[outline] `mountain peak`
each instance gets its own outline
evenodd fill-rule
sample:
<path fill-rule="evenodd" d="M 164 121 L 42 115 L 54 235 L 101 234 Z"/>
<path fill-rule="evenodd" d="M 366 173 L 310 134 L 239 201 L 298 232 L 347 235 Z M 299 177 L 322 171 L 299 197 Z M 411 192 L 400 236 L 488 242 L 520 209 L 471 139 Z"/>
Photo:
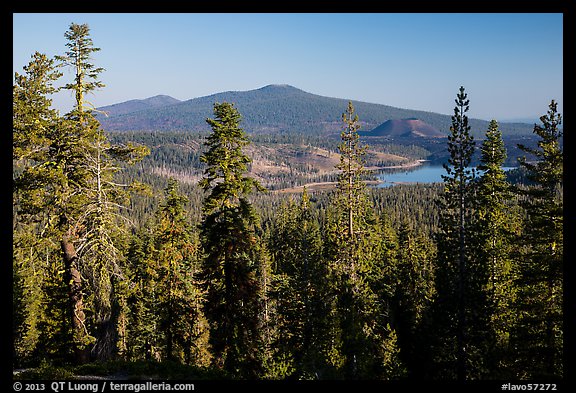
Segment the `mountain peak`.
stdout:
<path fill-rule="evenodd" d="M 265 88 L 294 88 L 293 86 L 286 84 L 269 84 L 269 85 L 262 87 Z"/>
<path fill-rule="evenodd" d="M 170 96 L 166 95 L 157 95 L 155 96 L 143 99 L 135 99 L 116 104 L 111 105 L 98 108 L 100 110 L 106 112 L 109 116 L 113 116 L 131 113 L 156 108 L 160 108 L 180 103 L 181 101 Z"/>
<path fill-rule="evenodd" d="M 148 104 L 152 106 L 161 106 L 170 105 L 181 102 L 181 101 L 170 96 L 161 94 L 155 96 L 140 100 L 140 101 Z"/>
<path fill-rule="evenodd" d="M 432 138 L 445 137 L 442 133 L 434 127 L 415 117 L 409 117 L 411 118 L 399 119 L 391 119 L 383 123 L 369 132 L 364 132 L 360 135 L 367 136 L 378 136 L 401 137 L 425 137 Z"/>
<path fill-rule="evenodd" d="M 256 90 L 282 90 L 284 91 L 288 90 L 301 91 L 301 90 L 293 86 L 286 84 L 270 84 Z"/>

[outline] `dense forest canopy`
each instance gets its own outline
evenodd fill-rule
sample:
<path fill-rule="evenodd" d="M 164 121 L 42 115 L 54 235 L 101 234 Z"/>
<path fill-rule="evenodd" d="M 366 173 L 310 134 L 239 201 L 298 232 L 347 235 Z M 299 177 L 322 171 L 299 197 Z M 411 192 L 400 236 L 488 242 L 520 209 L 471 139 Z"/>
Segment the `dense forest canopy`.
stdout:
<path fill-rule="evenodd" d="M 322 112 L 327 124 L 340 132 L 329 137 L 311 133 L 263 132 L 268 117 L 256 118 L 241 94 L 230 93 L 208 103 L 210 113 L 189 113 L 202 128 L 192 132 L 149 130 L 109 132 L 84 97 L 103 86 L 89 27 L 72 23 L 65 35 L 68 50 L 53 59 L 35 52 L 22 74 L 15 73 L 13 92 L 13 367 L 37 370 L 19 376 L 32 378 L 55 369 L 73 374 L 99 365 L 106 375 L 122 370 L 134 379 L 155 373 L 184 379 L 477 380 L 557 380 L 563 378 L 563 158 L 561 118 L 554 100 L 530 136 L 504 135 L 502 123 L 480 123 L 467 119 L 468 108 L 475 103 L 462 86 L 457 94 L 454 115 L 438 128 L 449 130 L 448 138 L 414 139 L 362 138 L 358 129 L 379 121 L 368 104 L 320 98 L 287 86 L 294 108 L 310 108 L 310 99 L 326 101 L 339 116 Z M 373 188 L 370 168 L 410 164 L 420 159 L 445 164 L 444 182 Z M 75 75 L 63 86 L 75 94 L 75 107 L 63 116 L 51 108 L 50 96 L 63 76 L 61 67 L 72 67 Z M 159 110 L 184 105 L 161 97 L 153 103 L 132 103 L 134 108 Z M 278 86 L 249 94 L 273 101 Z M 133 129 L 128 111 L 113 117 Z M 310 121 L 297 109 L 289 116 L 307 125 Z M 506 165 L 520 167 L 510 174 L 501 169 Z M 248 132 L 255 125 L 262 127 L 259 133 Z"/>

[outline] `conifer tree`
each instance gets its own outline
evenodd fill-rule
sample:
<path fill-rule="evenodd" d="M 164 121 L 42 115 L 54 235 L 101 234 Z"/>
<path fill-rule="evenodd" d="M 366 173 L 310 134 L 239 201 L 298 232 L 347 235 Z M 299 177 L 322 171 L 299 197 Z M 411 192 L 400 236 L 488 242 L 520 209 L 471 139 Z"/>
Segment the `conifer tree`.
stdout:
<path fill-rule="evenodd" d="M 373 348 L 371 355 L 375 361 L 371 371 L 373 375 L 369 377 L 388 380 L 401 379 L 405 377 L 407 371 L 400 355 L 400 345 L 397 332 L 399 326 L 394 307 L 394 295 L 399 285 L 404 285 L 400 282 L 399 255 L 400 257 L 399 239 L 393 227 L 387 211 L 383 211 L 372 233 L 371 243 L 377 245 L 377 251 L 371 258 L 368 269 L 365 273 L 366 280 L 374 296 L 374 301 L 371 307 L 372 311 L 370 317 L 370 334 Z"/>
<path fill-rule="evenodd" d="M 61 242 L 65 263 L 73 282 L 72 299 L 74 334 L 85 336 L 84 341 L 96 341 L 91 351 L 93 356 L 102 360 L 110 358 L 115 350 L 115 326 L 112 316 L 112 294 L 115 280 L 124 278 L 121 272 L 122 254 L 117 246 L 125 236 L 123 232 L 125 223 L 121 213 L 129 198 L 127 191 L 131 185 L 114 182 L 114 174 L 122 168 L 123 163 L 132 164 L 139 161 L 150 151 L 146 148 L 131 145 L 111 146 L 93 113 L 93 106 L 86 99 L 87 95 L 104 86 L 98 79 L 103 69 L 93 66 L 91 55 L 101 49 L 93 46 L 88 25 L 72 23 L 65 34 L 68 50 L 63 56 L 56 56 L 63 67 L 73 67 L 75 79 L 63 87 L 75 93 L 75 106 L 66 116 L 55 138 L 58 158 L 63 161 L 65 183 L 70 192 L 65 194 L 64 203 L 74 208 L 74 213 L 61 217 L 60 223 L 64 232 Z M 85 300 L 90 303 L 90 307 L 94 312 L 87 322 L 83 309 Z M 89 329 L 93 330 L 97 337 L 92 338 Z M 80 325 L 85 332 L 80 334 Z"/>
<path fill-rule="evenodd" d="M 364 301 L 374 300 L 360 273 L 362 269 L 360 255 L 367 232 L 366 217 L 368 201 L 362 176 L 364 172 L 363 158 L 366 148 L 360 145 L 359 136 L 357 132 L 359 128 L 358 117 L 351 102 L 349 102 L 347 109 L 342 115 L 344 129 L 341 133 L 342 141 L 338 147 L 340 152 L 340 162 L 336 167 L 340 172 L 338 179 L 337 188 L 332 202 L 337 216 L 332 228 L 332 245 L 333 249 L 330 256 L 333 261 L 337 282 L 335 290 L 338 301 L 337 306 L 337 313 L 340 324 L 342 346 L 341 350 L 344 358 L 344 375 L 348 378 L 359 379 L 359 358 L 366 353 L 366 337 L 363 333 L 363 327 Z"/>
<path fill-rule="evenodd" d="M 418 360 L 421 349 L 421 343 L 419 343 L 420 326 L 433 298 L 435 292 L 434 279 L 434 266 L 435 248 L 431 241 L 422 235 L 418 235 L 408 222 L 404 221 L 401 225 L 398 234 L 398 246 L 396 284 L 394 288 L 393 311 L 395 318 L 401 358 L 408 370 L 409 376 L 417 375 Z"/>
<path fill-rule="evenodd" d="M 520 165 L 528 171 L 528 178 L 533 184 L 519 190 L 526 216 L 522 238 L 524 247 L 518 266 L 516 286 L 518 290 L 517 300 L 515 309 L 518 319 L 512 339 L 512 349 L 516 355 L 515 374 L 521 378 L 541 378 L 562 377 L 563 373 L 563 209 L 563 151 L 561 145 L 563 131 L 560 127 L 562 117 L 557 111 L 557 103 L 552 99 L 547 114 L 540 117 L 541 125 L 535 125 L 534 132 L 539 138 L 537 149 L 519 145 L 520 149 L 533 156 L 536 162 L 531 162 L 525 157 L 520 158 Z"/>
<path fill-rule="evenodd" d="M 13 253 L 14 295 L 14 337 L 17 362 L 26 361 L 34 362 L 47 357 L 62 360 L 67 358 L 69 346 L 58 344 L 71 341 L 69 325 L 64 323 L 66 312 L 66 287 L 59 268 L 54 263 L 54 259 L 59 253 L 59 248 L 54 246 L 53 237 L 58 235 L 54 230 L 55 210 L 46 201 L 51 201 L 54 189 L 51 182 L 55 175 L 50 163 L 50 137 L 59 123 L 58 112 L 51 108 L 52 101 L 48 96 L 58 90 L 52 85 L 62 74 L 56 70 L 54 61 L 43 54 L 36 52 L 28 65 L 24 67 L 25 75 L 15 73 L 15 84 L 13 88 L 13 104 L 14 222 Z"/>
<path fill-rule="evenodd" d="M 339 327 L 335 330 L 335 342 L 339 342 L 344 377 L 352 379 L 382 377 L 387 377 L 384 362 L 387 349 L 382 344 L 390 332 L 386 319 L 377 316 L 387 315 L 388 303 L 388 293 L 381 283 L 385 278 L 388 267 L 382 248 L 380 228 L 368 198 L 364 181 L 364 157 L 367 148 L 361 145 L 358 133 L 359 121 L 351 101 L 342 117 L 344 129 L 341 134 L 342 141 L 339 146 L 340 154 L 340 162 L 336 167 L 340 172 L 336 189 L 331 202 L 333 212 L 328 226 L 327 255 L 332 264 L 333 290 L 337 300 L 336 309 L 336 318 Z"/>
<path fill-rule="evenodd" d="M 497 341 L 494 343 L 491 374 L 499 372 L 505 367 L 503 363 L 510 332 L 510 324 L 514 317 L 511 312 L 512 301 L 514 294 L 512 283 L 512 268 L 513 238 L 518 214 L 515 210 L 512 201 L 512 190 L 502 166 L 506 158 L 506 151 L 497 122 L 492 119 L 486 132 L 486 139 L 482 142 L 480 164 L 478 168 L 481 175 L 478 181 L 477 192 L 477 215 L 478 257 L 482 259 L 488 270 L 489 276 L 486 291 L 493 308 L 493 313 L 491 317 L 491 324 L 496 334 Z M 486 353 L 484 357 L 489 357 L 491 353 Z"/>
<path fill-rule="evenodd" d="M 189 364 L 207 364 L 208 357 L 206 321 L 201 311 L 202 297 L 197 280 L 199 265 L 199 239 L 195 239 L 185 216 L 184 205 L 188 202 L 187 198 L 179 193 L 177 181 L 170 179 L 165 190 L 165 201 L 159 208 L 158 226 L 154 238 L 154 253 L 157 266 L 157 278 L 156 289 L 160 298 L 158 304 L 159 328 L 165 338 L 165 358 L 171 360 L 179 360 Z"/>
<path fill-rule="evenodd" d="M 121 336 L 124 342 L 119 343 L 119 354 L 124 359 L 132 361 L 141 360 L 157 360 L 161 358 L 160 348 L 162 344 L 163 332 L 159 333 L 158 296 L 156 289 L 155 280 L 158 274 L 155 262 L 151 257 L 155 253 L 154 240 L 154 229 L 157 223 L 155 219 L 149 218 L 132 237 L 127 253 L 127 265 L 124 270 L 130 279 L 131 285 L 123 294 L 121 301 L 123 307 L 122 316 L 127 322 Z"/>
<path fill-rule="evenodd" d="M 431 339 L 436 375 L 445 378 L 455 378 L 462 380 L 481 378 L 485 371 L 484 359 L 482 355 L 490 338 L 489 320 L 490 310 L 484 289 L 487 281 L 487 268 L 477 256 L 474 213 L 476 208 L 475 183 L 475 170 L 468 168 L 474 151 L 474 142 L 466 113 L 469 109 L 469 101 L 462 86 L 457 96 L 447 147 L 451 157 L 444 166 L 448 175 L 443 175 L 444 183 L 444 193 L 439 201 L 440 217 L 439 230 L 437 234 L 438 254 L 436 273 L 436 296 L 433 307 L 435 332 L 442 332 Z"/>
<path fill-rule="evenodd" d="M 63 55 L 54 57 L 64 66 L 73 67 L 75 77 L 73 82 L 65 84 L 64 89 L 73 91 L 75 95 L 75 106 L 72 112 L 75 115 L 80 117 L 87 112 L 91 111 L 94 107 L 85 99 L 86 95 L 105 86 L 102 82 L 98 80 L 99 76 L 105 69 L 98 67 L 91 63 L 91 55 L 101 50 L 100 48 L 94 47 L 92 38 L 90 36 L 90 29 L 88 25 L 72 23 L 64 36 L 69 42 L 65 45 L 70 49 Z"/>
<path fill-rule="evenodd" d="M 66 45 L 69 49 L 64 56 L 56 56 L 63 66 L 70 66 L 74 68 L 74 82 L 65 84 L 64 88 L 75 92 L 75 105 L 72 111 L 67 114 L 51 138 L 53 155 L 60 188 L 55 205 L 60 207 L 57 227 L 62 234 L 60 241 L 64 264 L 70 284 L 70 310 L 73 329 L 76 361 L 80 363 L 88 361 L 90 348 L 96 340 L 88 329 L 88 323 L 85 311 L 85 295 L 87 290 L 82 271 L 81 262 L 78 256 L 78 243 L 83 237 L 84 226 L 81 219 L 89 200 L 85 190 L 91 189 L 92 175 L 86 163 L 92 141 L 98 137 L 98 124 L 90 110 L 86 111 L 84 95 L 104 85 L 96 79 L 103 70 L 92 66 L 90 54 L 100 49 L 93 47 L 88 26 L 72 23 L 64 37 L 69 41 Z"/>
<path fill-rule="evenodd" d="M 53 85 L 63 74 L 57 71 L 53 60 L 45 55 L 35 51 L 28 65 L 24 67 L 25 75 L 15 72 L 15 84 L 13 88 L 13 159 L 17 161 L 28 160 L 39 162 L 44 160 L 48 151 L 49 143 L 49 129 L 54 126 L 58 116 L 57 111 L 51 108 L 52 101 L 48 96 L 56 92 L 57 88 Z"/>
<path fill-rule="evenodd" d="M 486 138 L 482 144 L 481 151 L 481 164 L 477 167 L 482 174 L 479 179 L 477 196 L 479 225 L 483 236 L 482 245 L 490 267 L 490 280 L 489 284 L 492 290 L 496 290 L 496 283 L 503 273 L 496 270 L 503 270 L 508 258 L 509 241 L 506 237 L 508 233 L 506 226 L 507 219 L 506 210 L 506 203 L 511 197 L 511 190 L 502 166 L 506 158 L 506 150 L 496 121 L 492 120 L 486 133 Z"/>
<path fill-rule="evenodd" d="M 114 183 L 113 176 L 122 167 L 121 163 L 135 163 L 147 154 L 148 148 L 130 146 L 110 146 L 85 100 L 85 95 L 103 86 L 97 79 L 102 69 L 94 67 L 90 61 L 90 54 L 99 50 L 92 46 L 88 26 L 72 23 L 65 36 L 69 41 L 67 45 L 70 50 L 65 55 L 55 57 L 65 65 L 72 65 L 75 71 L 75 80 L 64 87 L 74 91 L 76 99 L 74 109 L 63 118 L 56 118 L 51 127 L 41 127 L 42 134 L 17 134 L 27 138 L 25 142 L 16 137 L 19 150 L 22 144 L 31 145 L 35 155 L 33 164 L 23 172 L 16 185 L 24 197 L 21 201 L 21 206 L 29 211 L 33 209 L 47 217 L 44 233 L 50 233 L 51 240 L 60 246 L 65 275 L 64 280 L 69 286 L 69 315 L 76 361 L 81 363 L 89 360 L 90 352 L 99 359 L 109 357 L 114 346 L 113 323 L 109 323 L 111 312 L 112 277 L 122 277 L 118 269 L 122 256 L 117 247 L 121 235 L 122 223 L 120 210 L 128 195 L 123 191 L 130 186 Z M 85 309 L 85 301 L 91 302 L 90 310 L 94 312 L 88 321 Z M 39 102 L 38 108 L 46 108 Z"/>
<path fill-rule="evenodd" d="M 200 158 L 207 165 L 204 176 L 199 184 L 208 193 L 204 199 L 201 238 L 205 257 L 202 269 L 202 277 L 206 292 L 205 313 L 210 323 L 210 341 L 216 366 L 237 377 L 255 379 L 262 371 L 262 348 L 261 325 L 263 289 L 258 277 L 264 267 L 259 265 L 263 260 L 256 232 L 258 218 L 247 196 L 255 190 L 263 190 L 262 186 L 254 179 L 246 175 L 247 167 L 251 160 L 242 150 L 249 142 L 245 133 L 239 125 L 241 117 L 235 106 L 228 103 L 215 103 L 214 108 L 214 119 L 206 119 L 212 130 L 205 143 L 208 149 Z"/>
<path fill-rule="evenodd" d="M 150 359 L 179 361 L 187 364 L 208 365 L 209 359 L 208 332 L 207 323 L 202 311 L 203 296 L 197 278 L 200 266 L 200 244 L 187 219 L 185 209 L 188 199 L 179 192 L 179 183 L 171 178 L 164 190 L 164 199 L 158 208 L 149 235 L 136 239 L 131 248 L 134 287 L 129 301 L 137 306 L 131 313 L 131 321 L 136 329 L 131 334 L 131 346 L 135 346 Z M 148 294 L 143 298 L 142 293 Z"/>
<path fill-rule="evenodd" d="M 273 295 L 276 303 L 275 324 L 276 329 L 274 347 L 276 361 L 284 361 L 291 372 L 287 376 L 293 378 L 320 378 L 325 374 L 328 362 L 324 357 L 328 347 L 326 332 L 331 303 L 327 291 L 328 268 L 322 256 L 322 243 L 319 225 L 311 211 L 310 198 L 305 188 L 299 205 L 292 201 L 281 209 L 280 213 L 270 236 L 270 248 L 274 270 L 274 288 Z"/>
<path fill-rule="evenodd" d="M 338 177 L 336 201 L 342 208 L 342 213 L 346 215 L 346 231 L 344 234 L 350 244 L 355 243 L 355 239 L 358 231 L 363 231 L 363 227 L 366 223 L 366 211 L 368 202 L 366 191 L 366 186 L 362 179 L 365 173 L 364 164 L 364 158 L 367 147 L 360 144 L 358 131 L 360 127 L 358 123 L 359 119 L 351 102 L 349 102 L 347 109 L 342 115 L 342 121 L 344 125 L 344 130 L 341 134 L 342 141 L 338 147 L 340 152 L 340 162 L 335 168 L 341 171 Z M 354 275 L 354 262 L 351 258 L 351 274 Z"/>

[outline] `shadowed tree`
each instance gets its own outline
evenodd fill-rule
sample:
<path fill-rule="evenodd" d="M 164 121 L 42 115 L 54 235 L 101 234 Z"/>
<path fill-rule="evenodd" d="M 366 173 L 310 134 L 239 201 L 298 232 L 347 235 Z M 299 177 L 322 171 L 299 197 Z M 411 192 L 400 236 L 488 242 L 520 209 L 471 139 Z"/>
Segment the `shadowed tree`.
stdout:
<path fill-rule="evenodd" d="M 483 354 L 491 339 L 490 335 L 489 320 L 491 312 L 485 291 L 488 275 L 486 264 L 477 255 L 477 242 L 475 218 L 476 207 L 475 170 L 469 168 L 475 145 L 470 129 L 466 113 L 469 109 L 469 101 L 462 86 L 457 96 L 448 142 L 448 150 L 450 154 L 448 164 L 444 164 L 447 174 L 442 176 L 444 181 L 444 192 L 438 203 L 440 211 L 439 231 L 436 235 L 438 248 L 436 274 L 436 296 L 431 309 L 433 323 L 428 328 L 434 327 L 434 332 L 430 332 L 431 355 L 433 364 L 432 373 L 435 377 L 463 380 L 481 378 L 486 372 Z"/>
<path fill-rule="evenodd" d="M 327 229 L 326 254 L 331 263 L 334 296 L 336 297 L 336 316 L 335 342 L 339 342 L 339 349 L 344 376 L 351 379 L 368 378 L 394 378 L 398 369 L 394 364 L 397 360 L 396 337 L 389 324 L 388 314 L 390 291 L 384 283 L 391 272 L 391 259 L 386 257 L 386 248 L 381 241 L 384 237 L 368 197 L 363 177 L 365 173 L 364 162 L 366 147 L 361 145 L 358 133 L 359 119 L 351 102 L 342 116 L 343 128 L 339 147 L 340 155 L 340 163 L 335 167 L 340 170 L 336 190 L 331 199 L 332 210 Z"/>
<path fill-rule="evenodd" d="M 393 311 L 397 327 L 398 339 L 401 350 L 401 357 L 408 370 L 409 376 L 418 375 L 417 367 L 419 367 L 418 359 L 422 344 L 419 340 L 421 334 L 419 328 L 434 296 L 435 289 L 434 282 L 435 265 L 434 267 L 435 248 L 431 240 L 426 236 L 418 235 L 407 221 L 401 224 L 398 234 L 398 245 L 396 283 L 394 290 Z"/>
<path fill-rule="evenodd" d="M 130 355 L 137 359 L 142 358 L 178 361 L 183 363 L 207 366 L 209 362 L 208 329 L 207 322 L 202 311 L 203 296 L 198 280 L 201 257 L 199 239 L 188 222 L 185 209 L 188 199 L 179 192 L 179 183 L 175 180 L 170 178 L 164 192 L 164 198 L 157 210 L 148 234 L 142 233 L 133 241 L 130 252 L 130 261 L 132 266 L 134 287 L 130 294 L 129 301 L 136 306 L 129 310 L 130 319 L 130 346 L 135 346 L 135 350 L 130 347 Z"/>
<path fill-rule="evenodd" d="M 264 293 L 259 276 L 266 268 L 262 264 L 264 260 L 256 233 L 258 218 L 247 196 L 255 190 L 264 190 L 256 180 L 245 175 L 251 159 L 241 150 L 250 143 L 245 133 L 239 125 L 240 115 L 233 105 L 228 103 L 215 103 L 214 108 L 214 119 L 206 119 L 212 130 L 205 143 L 208 149 L 200 158 L 207 166 L 200 186 L 208 193 L 204 199 L 201 236 L 205 257 L 202 269 L 202 277 L 206 291 L 205 313 L 210 323 L 210 342 L 213 352 L 215 365 L 234 376 L 244 378 L 255 378 L 262 373 L 262 313 Z"/>
<path fill-rule="evenodd" d="M 325 357 L 329 344 L 327 339 L 328 317 L 331 304 L 327 289 L 328 267 L 322 255 L 322 245 L 320 228 L 316 219 L 312 214 L 310 198 L 305 188 L 299 205 L 293 200 L 281 208 L 270 237 L 270 249 L 274 270 L 274 288 L 272 294 L 276 304 L 275 323 L 276 330 L 274 345 L 275 350 L 274 357 L 276 362 L 286 362 L 285 366 L 288 370 L 286 377 L 302 379 L 315 379 L 322 378 L 328 366 Z"/>
<path fill-rule="evenodd" d="M 557 103 L 552 99 L 546 115 L 539 118 L 543 125 L 535 125 L 534 132 L 540 139 L 536 148 L 529 148 L 523 145 L 517 146 L 523 151 L 533 156 L 536 161 L 529 161 L 523 156 L 519 162 L 528 172 L 528 179 L 533 183 L 527 187 L 518 189 L 523 198 L 521 203 L 526 212 L 522 242 L 524 249 L 518 264 L 516 284 L 518 294 L 515 309 L 517 316 L 517 321 L 512 337 L 512 349 L 517 357 L 514 366 L 517 376 L 521 378 L 557 378 L 563 376 L 563 153 L 561 145 L 563 132 L 560 126 L 562 117 L 557 111 Z"/>

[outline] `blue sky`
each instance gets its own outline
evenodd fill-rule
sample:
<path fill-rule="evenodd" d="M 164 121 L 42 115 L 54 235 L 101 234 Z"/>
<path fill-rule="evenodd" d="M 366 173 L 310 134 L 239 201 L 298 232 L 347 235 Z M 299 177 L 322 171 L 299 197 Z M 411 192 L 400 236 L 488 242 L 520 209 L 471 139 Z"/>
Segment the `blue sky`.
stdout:
<path fill-rule="evenodd" d="M 66 51 L 64 34 L 71 23 L 88 23 L 95 46 L 102 49 L 94 54 L 94 64 L 107 70 L 99 78 L 107 86 L 89 98 L 94 105 L 100 106 L 162 94 L 184 100 L 230 90 L 251 90 L 270 84 L 288 84 L 315 94 L 448 114 L 452 113 L 458 88 L 464 85 L 470 100 L 469 117 L 504 120 L 522 118 L 537 118 L 546 112 L 551 99 L 556 99 L 562 112 L 563 94 L 563 14 L 512 14 L 411 14 L 341 14 L 333 13 L 293 14 L 183 14 L 158 13 L 45 14 L 13 13 L 13 71 L 21 73 L 35 50 L 53 56 Z M 70 109 L 72 98 L 68 91 L 54 96 L 54 106 L 62 111 Z M 72 71 L 64 71 L 66 82 L 72 78 Z"/>

